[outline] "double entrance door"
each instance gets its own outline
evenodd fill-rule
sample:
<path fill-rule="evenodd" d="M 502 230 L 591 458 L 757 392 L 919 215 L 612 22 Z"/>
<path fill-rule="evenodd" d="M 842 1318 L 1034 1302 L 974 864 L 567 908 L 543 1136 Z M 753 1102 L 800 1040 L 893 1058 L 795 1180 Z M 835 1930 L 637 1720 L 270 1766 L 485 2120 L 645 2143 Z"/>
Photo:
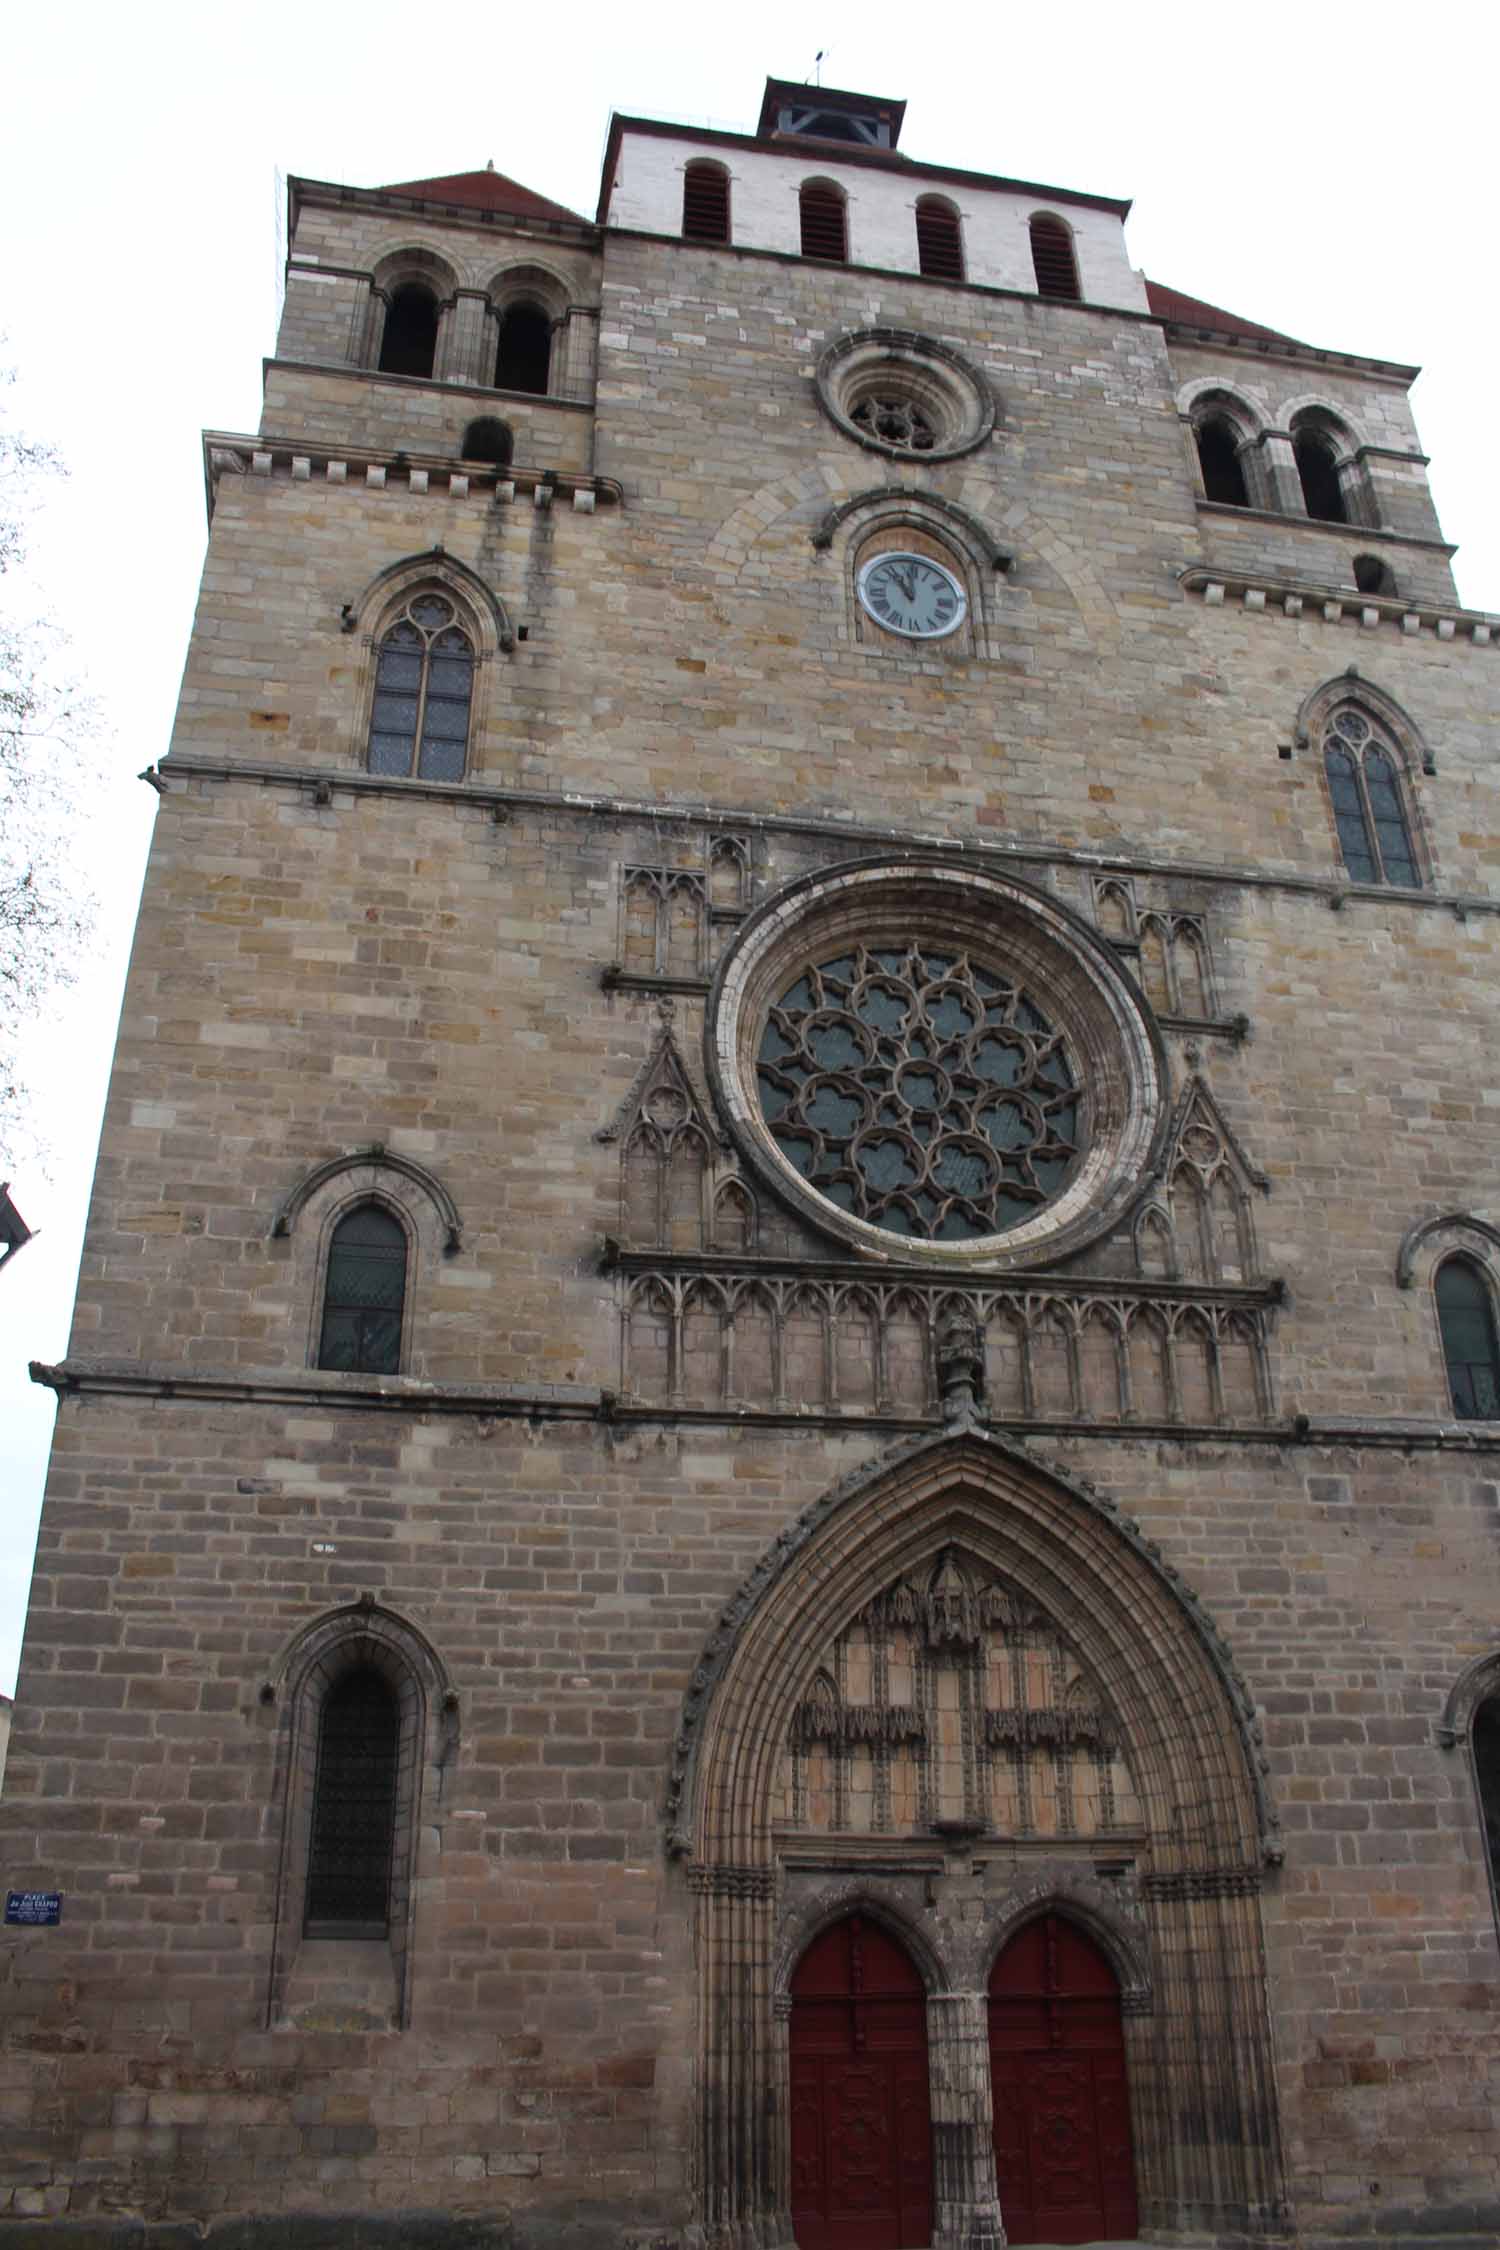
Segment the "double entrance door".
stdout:
<path fill-rule="evenodd" d="M 932 2162 L 925 1991 L 916 1967 L 893 1936 L 868 1919 L 854 1914 L 831 1926 L 808 1948 L 793 1978 L 790 2032 L 792 2217 L 799 2250 L 926 2250 L 932 2226 Z M 1010 2243 L 1074 2244 L 1135 2237 L 1137 2212 L 1118 1986 L 1106 1958 L 1079 1927 L 1050 1914 L 1028 1925 L 999 1956 L 989 1984 L 989 2035 L 996 2163 L 1001 2209 Z"/>

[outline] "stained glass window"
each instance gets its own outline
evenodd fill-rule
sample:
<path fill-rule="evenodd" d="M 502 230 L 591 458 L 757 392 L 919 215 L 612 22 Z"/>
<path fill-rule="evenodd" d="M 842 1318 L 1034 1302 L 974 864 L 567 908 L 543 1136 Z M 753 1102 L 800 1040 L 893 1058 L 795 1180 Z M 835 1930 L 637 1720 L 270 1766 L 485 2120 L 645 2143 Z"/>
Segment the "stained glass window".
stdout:
<path fill-rule="evenodd" d="M 346 1673 L 329 1691 L 321 1712 L 308 1867 L 305 1920 L 309 1934 L 349 1936 L 385 1935 L 388 1920 L 399 1740 L 399 1707 L 391 1686 L 373 1667 L 361 1666 Z"/>
<path fill-rule="evenodd" d="M 329 1253 L 318 1364 L 322 1368 L 365 1373 L 395 1373 L 399 1371 L 406 1268 L 406 1238 L 400 1223 L 377 1204 L 361 1204 L 335 1227 Z"/>
<path fill-rule="evenodd" d="M 367 761 L 370 772 L 452 782 L 462 780 L 466 764 L 474 669 L 474 648 L 450 601 L 432 590 L 416 594 L 379 643 Z"/>
<path fill-rule="evenodd" d="M 1461 1419 L 1500 1419 L 1500 1357 L 1488 1287 L 1480 1270 L 1467 1258 L 1453 1256 L 1440 1265 L 1436 1278 L 1436 1296 L 1440 1329 L 1454 1412 Z"/>
<path fill-rule="evenodd" d="M 1348 705 L 1334 713 L 1325 741 L 1325 765 L 1341 852 L 1347 872 L 1355 882 L 1414 888 L 1421 884 L 1394 753 L 1382 744 L 1365 713 Z"/>
<path fill-rule="evenodd" d="M 800 972 L 768 1011 L 756 1078 L 764 1119 L 783 1154 L 822 1196 L 847 1212 L 896 1235 L 950 1241 L 988 1237 L 1022 1223 L 1063 1192 L 1085 1145 L 1083 1092 L 1066 1041 L 1016 979 L 958 949 L 920 943 L 857 945 Z"/>

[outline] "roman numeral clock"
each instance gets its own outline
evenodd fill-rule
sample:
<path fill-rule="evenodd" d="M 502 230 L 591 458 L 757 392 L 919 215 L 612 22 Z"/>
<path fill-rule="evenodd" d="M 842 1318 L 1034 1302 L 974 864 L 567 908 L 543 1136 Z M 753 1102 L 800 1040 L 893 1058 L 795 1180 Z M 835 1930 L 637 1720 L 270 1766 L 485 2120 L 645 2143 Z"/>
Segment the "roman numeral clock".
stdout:
<path fill-rule="evenodd" d="M 864 565 L 857 575 L 858 598 L 866 611 L 884 629 L 910 638 L 937 639 L 955 631 L 963 622 L 967 604 L 965 589 L 950 572 L 928 557 L 914 553 L 885 551 Z"/>

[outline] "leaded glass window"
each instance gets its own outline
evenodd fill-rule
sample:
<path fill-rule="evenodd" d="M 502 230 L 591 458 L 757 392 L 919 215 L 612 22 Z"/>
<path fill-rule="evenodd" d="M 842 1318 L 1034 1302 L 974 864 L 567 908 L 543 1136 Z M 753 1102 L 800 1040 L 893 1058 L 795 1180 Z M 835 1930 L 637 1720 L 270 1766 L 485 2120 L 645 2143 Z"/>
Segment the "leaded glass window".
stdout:
<path fill-rule="evenodd" d="M 353 1209 L 335 1228 L 329 1250 L 318 1364 L 323 1369 L 386 1374 L 399 1372 L 406 1271 L 406 1238 L 400 1223 L 376 1203 Z"/>
<path fill-rule="evenodd" d="M 304 1926 L 310 1936 L 385 1936 L 388 1922 L 400 1729 L 399 1705 L 390 1684 L 367 1664 L 346 1672 L 330 1689 L 321 1711 L 308 1862 Z"/>
<path fill-rule="evenodd" d="M 969 1240 L 997 1234 L 1028 1219 L 1063 1192 L 1085 1148 L 1084 1093 L 1066 1041 L 1017 979 L 963 952 L 932 944 L 856 945 L 801 971 L 771 1006 L 759 1053 L 757 1079 L 762 1114 L 780 1150 L 818 1193 L 843 1210 L 893 1234 L 931 1240 Z"/>
<path fill-rule="evenodd" d="M 1383 745 L 1366 715 L 1350 705 L 1335 711 L 1325 741 L 1325 766 L 1341 852 L 1347 872 L 1355 882 L 1415 888 L 1421 884 L 1394 751 Z"/>
<path fill-rule="evenodd" d="M 415 595 L 379 642 L 367 761 L 370 772 L 452 782 L 461 780 L 466 766 L 475 661 L 472 640 L 458 621 L 453 603 L 430 589 Z"/>
<path fill-rule="evenodd" d="M 1454 1412 L 1461 1419 L 1500 1419 L 1500 1354 L 1488 1286 L 1481 1271 L 1468 1258 L 1452 1257 L 1438 1267 L 1435 1288 L 1440 1330 Z"/>

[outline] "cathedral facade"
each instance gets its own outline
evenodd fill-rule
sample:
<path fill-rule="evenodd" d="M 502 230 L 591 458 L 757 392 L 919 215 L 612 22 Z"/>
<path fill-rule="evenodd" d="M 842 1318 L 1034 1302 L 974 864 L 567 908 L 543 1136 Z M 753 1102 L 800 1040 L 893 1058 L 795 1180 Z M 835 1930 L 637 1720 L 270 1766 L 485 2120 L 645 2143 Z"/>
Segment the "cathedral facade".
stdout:
<path fill-rule="evenodd" d="M 130 972 L 68 1360 L 33 1370 L 60 1401 L 5 1792 L 5 2218 L 78 2243 L 425 2241 L 512 2250 L 998 2250 L 1001 2243 L 1492 2243 L 1500 2232 L 1500 1984 L 1490 1834 L 1500 1837 L 1500 1192 L 1496 1175 L 1500 621 L 1459 606 L 1407 398 L 1414 369 L 1302 344 L 1139 275 L 1118 200 L 909 160 L 898 102 L 772 82 L 750 134 L 615 118 L 593 221 L 487 171 L 366 190 L 294 180 L 285 308 L 260 431 L 206 436 L 210 540 Z"/>

